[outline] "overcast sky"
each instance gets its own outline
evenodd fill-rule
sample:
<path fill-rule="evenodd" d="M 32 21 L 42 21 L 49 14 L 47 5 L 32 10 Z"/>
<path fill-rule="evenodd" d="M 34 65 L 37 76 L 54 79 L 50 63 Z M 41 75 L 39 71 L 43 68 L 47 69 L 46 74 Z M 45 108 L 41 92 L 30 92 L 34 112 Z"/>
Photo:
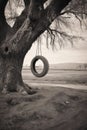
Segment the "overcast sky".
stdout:
<path fill-rule="evenodd" d="M 44 45 L 42 48 L 43 56 L 45 56 L 48 60 L 50 64 L 65 63 L 87 63 L 87 47 L 85 48 L 80 49 L 82 48 L 79 49 L 78 47 L 78 49 L 74 48 L 65 49 L 53 51 L 51 49 L 47 49 Z M 27 54 L 24 61 L 24 65 L 30 65 L 30 63 L 33 57 L 35 56 L 36 52 L 36 48 L 34 45 L 32 48 Z"/>

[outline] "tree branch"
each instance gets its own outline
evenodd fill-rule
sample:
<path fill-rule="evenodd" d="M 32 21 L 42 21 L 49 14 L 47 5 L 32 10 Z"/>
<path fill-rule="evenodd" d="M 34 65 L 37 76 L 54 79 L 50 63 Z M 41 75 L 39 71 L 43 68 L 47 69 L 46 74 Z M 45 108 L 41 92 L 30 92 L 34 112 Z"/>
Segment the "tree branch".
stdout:
<path fill-rule="evenodd" d="M 6 4 L 7 4 L 8 0 L 0 0 L 0 15 L 4 16 L 4 12 Z"/>
<path fill-rule="evenodd" d="M 14 25 L 12 29 L 13 29 L 13 33 L 16 33 L 19 28 L 20 28 L 27 17 L 29 5 L 30 5 L 30 0 L 24 0 L 25 5 L 25 9 L 22 11 L 21 15 L 17 17 Z"/>
<path fill-rule="evenodd" d="M 71 0 L 66 0 L 68 1 L 64 0 L 52 0 L 52 1 L 49 6 L 45 9 L 44 14 L 40 19 L 38 22 L 37 24 L 36 22 L 36 26 L 34 30 L 32 30 L 28 28 L 29 29 L 26 34 L 25 33 L 21 42 L 21 48 L 18 48 L 24 51 L 26 53 L 30 48 L 32 44 L 37 38 L 38 37 L 46 30 L 47 30 L 47 29 L 51 24 L 54 20 L 60 13 L 67 5 Z M 26 39 L 26 40 L 25 44 L 23 44 L 24 39 Z M 27 47 L 24 47 L 25 46 Z"/>
<path fill-rule="evenodd" d="M 20 28 L 27 17 L 28 17 L 30 10 L 29 6 L 30 6 L 31 1 L 35 1 L 33 0 L 24 0 L 25 6 L 25 8 L 22 12 L 20 16 L 16 18 L 16 21 L 13 27 L 13 32 L 16 33 L 16 31 Z M 36 0 L 42 2 L 43 4 L 48 0 Z"/>
<path fill-rule="evenodd" d="M 34 39 L 35 39 L 46 30 L 57 17 L 60 13 L 68 4 L 71 0 L 53 0 L 47 8 L 46 8 L 44 17 L 42 18 L 41 19 L 38 23 L 36 27 L 32 36 Z"/>
<path fill-rule="evenodd" d="M 63 31 L 61 31 L 57 29 L 48 28 L 48 30 L 47 30 L 49 34 L 52 38 L 50 43 L 51 43 L 53 47 L 55 44 L 55 40 L 57 40 L 61 49 L 62 46 L 65 46 L 67 42 L 65 41 L 70 41 L 70 42 L 73 47 L 74 40 L 80 39 L 83 40 L 85 39 L 80 36 L 77 36 L 69 34 Z M 62 43 L 61 41 L 62 39 Z"/>
<path fill-rule="evenodd" d="M 6 19 L 4 13 L 5 8 L 7 4 L 8 0 L 0 0 L 0 45 L 1 43 L 5 38 L 7 33 L 10 28 L 6 21 Z"/>
<path fill-rule="evenodd" d="M 25 55 L 32 45 L 33 43 L 37 38 L 38 37 L 46 30 L 57 17 L 60 13 L 67 5 L 71 0 L 52 0 L 52 1 L 46 9 L 44 11 L 42 16 L 41 14 L 41 16 L 38 20 L 37 22 L 32 23 L 32 24 L 31 26 L 31 22 L 28 16 L 20 28 L 17 32 L 8 43 L 7 45 L 9 48 L 8 54 L 10 53 L 21 54 L 19 55 L 23 54 Z M 6 46 L 2 46 L 3 50 L 5 47 Z M 33 25 L 34 23 L 34 27 L 33 29 Z"/>

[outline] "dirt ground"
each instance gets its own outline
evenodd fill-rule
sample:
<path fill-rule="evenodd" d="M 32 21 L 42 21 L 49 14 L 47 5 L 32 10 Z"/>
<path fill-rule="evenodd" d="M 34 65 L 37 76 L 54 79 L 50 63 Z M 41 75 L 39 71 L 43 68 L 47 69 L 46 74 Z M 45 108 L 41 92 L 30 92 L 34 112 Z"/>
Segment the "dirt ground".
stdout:
<path fill-rule="evenodd" d="M 37 86 L 37 93 L 33 95 L 24 95 L 17 93 L 11 93 L 6 95 L 0 94 L 0 130 L 87 130 L 87 71 L 71 71 L 57 70 L 53 70 L 51 69 L 48 74 L 44 77 L 40 79 L 33 76 L 30 70 L 23 70 L 23 80 L 31 86 L 36 88 Z"/>
<path fill-rule="evenodd" d="M 12 93 L 5 95 L 0 95 L 0 130 L 87 130 L 87 91 L 85 90 L 77 90 L 68 88 L 54 87 L 42 88 L 37 89 L 37 93 L 33 95 L 24 95 L 16 93 Z"/>

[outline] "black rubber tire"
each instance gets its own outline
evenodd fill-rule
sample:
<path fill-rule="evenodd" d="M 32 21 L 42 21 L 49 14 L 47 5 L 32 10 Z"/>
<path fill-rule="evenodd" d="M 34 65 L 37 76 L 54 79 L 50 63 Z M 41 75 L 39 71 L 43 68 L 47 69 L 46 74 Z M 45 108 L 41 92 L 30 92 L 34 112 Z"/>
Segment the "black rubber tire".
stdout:
<path fill-rule="evenodd" d="M 33 74 L 34 75 L 37 77 L 41 77 L 45 76 L 48 72 L 49 68 L 49 64 L 46 58 L 42 56 L 38 56 L 40 55 L 36 56 L 32 59 L 30 67 L 31 67 L 31 71 Z M 36 70 L 35 65 L 38 60 L 41 60 L 42 61 L 44 66 L 42 72 L 40 73 L 39 74 Z"/>

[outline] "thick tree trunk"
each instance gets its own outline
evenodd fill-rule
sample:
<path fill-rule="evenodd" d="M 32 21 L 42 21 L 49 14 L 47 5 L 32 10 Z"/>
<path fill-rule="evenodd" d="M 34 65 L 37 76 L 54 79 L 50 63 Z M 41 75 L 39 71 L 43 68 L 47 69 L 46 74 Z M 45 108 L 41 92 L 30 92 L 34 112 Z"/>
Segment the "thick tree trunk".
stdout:
<path fill-rule="evenodd" d="M 4 61 L 2 57 L 0 55 L 0 92 L 3 88 L 3 75 L 2 77 L 4 70 L 4 68 L 3 70 L 4 66 Z"/>
<path fill-rule="evenodd" d="M 1 91 L 3 86 L 3 90 L 6 91 L 18 91 L 19 88 L 20 90 L 20 86 L 23 86 L 23 82 L 21 74 L 22 66 L 23 62 L 23 58 L 20 56 L 11 56 L 13 55 L 5 57 L 4 56 L 0 56 L 0 89 Z"/>
<path fill-rule="evenodd" d="M 14 55 L 12 56 L 13 55 L 6 57 L 0 56 L 0 92 L 6 93 L 11 92 L 21 92 L 25 93 L 32 94 L 36 93 L 36 90 L 33 89 L 23 82 L 22 75 L 21 70 L 22 72 L 22 68 L 23 62 L 24 57 L 19 55 L 15 56 Z"/>

